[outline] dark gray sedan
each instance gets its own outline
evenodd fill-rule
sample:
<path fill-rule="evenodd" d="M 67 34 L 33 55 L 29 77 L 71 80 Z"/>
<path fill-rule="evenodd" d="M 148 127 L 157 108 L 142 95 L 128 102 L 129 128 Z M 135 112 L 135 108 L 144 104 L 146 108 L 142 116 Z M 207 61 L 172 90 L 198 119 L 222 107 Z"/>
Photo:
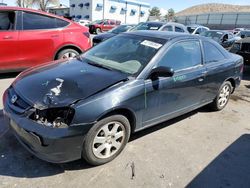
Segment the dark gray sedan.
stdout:
<path fill-rule="evenodd" d="M 118 35 L 94 47 L 76 59 L 64 60 L 33 68 L 21 73 L 5 92 L 3 98 L 5 116 L 13 132 L 22 145 L 41 159 L 52 162 L 65 162 L 75 160 L 84 157 L 89 164 L 98 165 L 107 163 L 119 155 L 128 141 L 131 134 L 138 131 L 181 115 L 208 104 L 215 110 L 222 110 L 228 102 L 231 94 L 240 83 L 243 69 L 243 61 L 242 57 L 228 52 L 212 40 L 202 37 L 170 32 L 138 31 Z"/>

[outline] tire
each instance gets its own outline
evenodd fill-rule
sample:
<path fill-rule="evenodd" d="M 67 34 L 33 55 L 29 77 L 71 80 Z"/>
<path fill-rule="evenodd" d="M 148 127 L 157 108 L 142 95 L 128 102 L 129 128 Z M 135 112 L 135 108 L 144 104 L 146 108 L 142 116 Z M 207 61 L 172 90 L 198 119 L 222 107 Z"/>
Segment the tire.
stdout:
<path fill-rule="evenodd" d="M 75 51 L 77 50 L 71 49 L 65 49 L 61 51 L 60 51 L 57 56 L 56 59 L 56 60 L 59 59 L 71 59 L 79 55 L 79 52 Z"/>
<path fill-rule="evenodd" d="M 82 156 L 89 164 L 94 165 L 101 165 L 111 161 L 119 155 L 122 151 L 127 143 L 129 139 L 131 130 L 129 122 L 127 118 L 121 115 L 112 115 L 97 122 L 90 130 L 87 134 L 84 142 L 83 147 Z"/>
<path fill-rule="evenodd" d="M 96 34 L 100 34 L 102 32 L 100 28 L 96 28 Z"/>
<path fill-rule="evenodd" d="M 214 100 L 210 105 L 211 109 L 215 111 L 219 111 L 223 109 L 227 104 L 230 98 L 231 94 L 233 90 L 232 84 L 228 81 L 224 82 L 221 86 L 215 99 Z"/>

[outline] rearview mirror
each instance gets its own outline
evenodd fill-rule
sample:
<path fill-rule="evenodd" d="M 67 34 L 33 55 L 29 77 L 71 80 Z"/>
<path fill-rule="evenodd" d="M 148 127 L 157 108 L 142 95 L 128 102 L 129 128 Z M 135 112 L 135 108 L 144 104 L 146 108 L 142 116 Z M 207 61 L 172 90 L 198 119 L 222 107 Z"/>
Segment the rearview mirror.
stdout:
<path fill-rule="evenodd" d="M 174 71 L 173 69 L 169 67 L 160 66 L 152 69 L 150 74 L 150 78 L 154 80 L 155 79 L 159 78 L 160 77 L 172 77 L 174 75 Z"/>

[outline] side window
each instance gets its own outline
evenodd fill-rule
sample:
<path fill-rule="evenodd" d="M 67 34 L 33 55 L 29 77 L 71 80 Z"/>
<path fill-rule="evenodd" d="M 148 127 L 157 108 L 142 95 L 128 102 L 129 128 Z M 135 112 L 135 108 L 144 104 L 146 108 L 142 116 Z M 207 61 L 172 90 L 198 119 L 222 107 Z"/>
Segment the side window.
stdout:
<path fill-rule="evenodd" d="M 56 25 L 55 18 L 38 14 L 32 13 L 23 12 L 23 30 L 29 30 L 46 29 L 51 29 L 56 28 Z"/>
<path fill-rule="evenodd" d="M 0 14 L 0 31 L 5 30 L 3 31 L 10 30 L 14 30 L 15 28 L 15 12 L 3 11 L 1 11 Z"/>
<path fill-rule="evenodd" d="M 179 27 L 175 27 L 175 32 L 184 32 L 184 30 L 183 29 Z"/>
<path fill-rule="evenodd" d="M 191 40 L 193 41 L 187 41 L 179 42 L 173 45 L 165 54 L 160 61 L 158 65 L 159 66 L 164 66 L 172 68 L 176 71 L 177 70 L 185 69 L 188 68 L 196 66 L 201 64 L 202 60 L 200 44 L 199 41 L 195 41 Z"/>
<path fill-rule="evenodd" d="M 208 63 L 215 62 L 225 59 L 224 55 L 220 51 L 216 46 L 209 42 L 206 41 L 204 42 L 203 43 L 205 55 L 205 62 Z"/>
<path fill-rule="evenodd" d="M 69 22 L 59 19 L 56 18 L 56 27 L 58 28 L 63 27 L 67 27 L 65 26 L 69 25 Z M 84 21 L 80 21 L 80 23 L 84 23 Z"/>
<path fill-rule="evenodd" d="M 110 23 L 107 21 L 108 20 L 104 21 L 103 25 L 108 25 Z"/>
<path fill-rule="evenodd" d="M 115 25 L 115 21 L 111 20 L 110 23 L 110 25 Z"/>
<path fill-rule="evenodd" d="M 161 30 L 164 31 L 173 31 L 173 29 L 171 25 L 167 26 L 166 26 Z"/>

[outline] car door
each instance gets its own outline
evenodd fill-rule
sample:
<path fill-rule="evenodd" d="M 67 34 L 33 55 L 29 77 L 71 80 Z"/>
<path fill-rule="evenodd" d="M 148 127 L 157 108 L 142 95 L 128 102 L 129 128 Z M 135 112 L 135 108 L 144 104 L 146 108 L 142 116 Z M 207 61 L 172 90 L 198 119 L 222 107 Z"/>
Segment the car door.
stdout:
<path fill-rule="evenodd" d="M 110 25 L 110 21 L 109 20 L 105 20 L 103 24 L 103 28 L 102 29 L 103 31 L 107 31 L 111 29 Z"/>
<path fill-rule="evenodd" d="M 204 55 L 204 62 L 206 67 L 207 75 L 206 73 L 206 78 L 204 81 L 204 89 L 207 93 L 202 97 L 205 97 L 201 100 L 206 101 L 210 101 L 214 99 L 221 85 L 229 75 L 231 75 L 235 74 L 234 72 L 234 68 L 232 67 L 230 68 L 229 66 L 234 66 L 233 60 L 231 64 L 227 61 L 229 61 L 221 51 L 219 48 L 220 47 L 217 43 L 216 45 L 212 43 L 208 41 L 203 41 Z M 217 44 L 219 47 L 218 47 L 216 46 Z"/>
<path fill-rule="evenodd" d="M 18 69 L 20 65 L 19 62 L 19 54 L 20 56 L 19 49 L 18 40 L 19 32 L 16 28 L 16 19 L 17 15 L 15 11 L 0 11 L 0 71 L 8 70 L 13 69 Z"/>
<path fill-rule="evenodd" d="M 147 126 L 177 116 L 198 106 L 201 105 L 201 101 L 205 93 L 203 86 L 206 72 L 206 68 L 202 65 L 202 59 L 200 43 L 198 40 L 187 40 L 185 41 L 177 42 L 170 47 L 159 61 L 156 66 L 164 66 L 168 67 L 173 68 L 175 72 L 173 76 L 168 78 L 161 78 L 154 80 L 149 79 L 145 80 L 145 102 L 147 107 L 144 112 L 143 121 L 143 126 Z"/>
<path fill-rule="evenodd" d="M 53 60 L 55 53 L 55 49 L 58 43 L 63 43 L 63 35 L 61 31 L 57 28 L 56 23 L 56 18 L 48 16 L 41 14 L 30 12 L 23 12 L 22 15 L 23 21 L 22 30 L 19 35 L 19 41 L 22 46 L 21 51 L 20 49 L 21 55 L 21 59 L 23 63 L 27 67 L 33 66 Z"/>

